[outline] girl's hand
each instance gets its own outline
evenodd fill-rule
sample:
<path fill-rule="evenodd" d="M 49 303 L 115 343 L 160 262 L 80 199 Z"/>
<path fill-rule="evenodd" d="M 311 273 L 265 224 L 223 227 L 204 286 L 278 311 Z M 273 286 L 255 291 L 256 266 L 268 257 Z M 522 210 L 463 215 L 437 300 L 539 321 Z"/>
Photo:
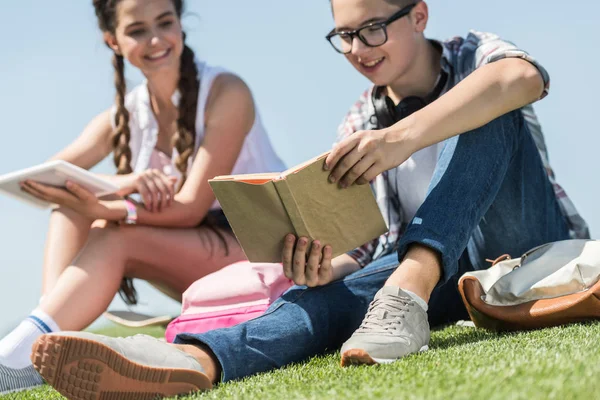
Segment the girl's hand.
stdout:
<path fill-rule="evenodd" d="M 22 190 L 41 200 L 67 207 L 91 219 L 102 219 L 111 220 L 120 219 L 120 216 L 115 219 L 115 211 L 108 207 L 98 200 L 94 194 L 81 186 L 69 181 L 66 184 L 66 188 L 59 188 L 28 180 L 20 184 Z"/>
<path fill-rule="evenodd" d="M 333 280 L 332 257 L 332 250 L 331 246 L 322 246 L 318 240 L 313 241 L 311 246 L 308 239 L 303 237 L 298 239 L 298 241 L 294 235 L 290 234 L 285 237 L 282 261 L 285 276 L 289 279 L 292 279 L 296 285 L 305 285 L 309 287 L 314 287 L 324 285 L 329 283 Z"/>
<path fill-rule="evenodd" d="M 372 181 L 376 176 L 385 171 L 398 166 L 408 159 L 418 148 L 408 139 L 409 135 L 408 129 L 398 129 L 392 130 L 388 129 L 361 131 L 355 133 L 336 144 L 325 161 L 325 169 L 332 171 L 329 178 L 332 183 L 338 182 L 342 188 L 348 187 L 354 183 L 361 184 L 366 184 Z"/>
<path fill-rule="evenodd" d="M 133 193 L 139 193 L 141 196 L 146 209 L 151 212 L 155 211 L 159 211 L 171 205 L 174 198 L 176 178 L 167 176 L 159 170 L 155 169 L 150 169 L 138 174 L 133 174 L 125 175 L 119 179 L 118 184 L 121 188 L 118 194 L 124 196 Z"/>

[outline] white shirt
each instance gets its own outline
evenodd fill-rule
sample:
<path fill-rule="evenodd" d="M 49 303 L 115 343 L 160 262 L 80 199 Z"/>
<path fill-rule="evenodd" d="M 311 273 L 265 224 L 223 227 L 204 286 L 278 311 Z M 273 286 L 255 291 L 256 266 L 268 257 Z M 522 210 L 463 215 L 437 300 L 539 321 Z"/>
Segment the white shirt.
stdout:
<path fill-rule="evenodd" d="M 401 165 L 395 169 L 396 186 L 391 188 L 398 196 L 402 208 L 403 222 L 409 223 L 414 217 L 418 209 L 424 202 L 437 162 L 441 150 L 443 146 L 443 142 L 428 147 L 416 152 Z M 393 184 L 393 178 L 391 175 L 390 180 Z"/>
<path fill-rule="evenodd" d="M 130 114 L 129 125 L 131 136 L 129 144 L 132 152 L 131 166 L 135 173 L 139 173 L 149 168 L 153 153 L 157 142 L 158 130 L 158 124 L 152 111 L 147 82 L 143 82 L 126 95 L 125 105 Z M 259 112 L 255 110 L 255 118 L 254 123 L 247 135 L 231 174 L 240 174 L 270 172 L 280 172 L 286 169 L 285 165 L 275 152 L 260 118 Z M 200 82 L 198 97 L 196 121 L 196 136 L 194 157 L 202 142 L 205 134 L 204 130 L 205 110 L 208 96 L 215 78 L 219 75 L 228 72 L 223 68 L 210 66 L 203 62 L 196 61 Z M 178 172 L 174 162 L 178 156 L 177 150 L 173 149 L 171 159 L 173 166 L 171 175 L 178 176 Z M 172 100 L 176 106 L 179 102 L 179 93 L 175 93 Z M 114 129 L 114 117 L 117 107 L 113 107 L 111 120 Z M 220 208 L 219 204 L 215 201 L 210 209 Z M 193 160 L 191 156 L 188 164 L 190 169 Z"/>

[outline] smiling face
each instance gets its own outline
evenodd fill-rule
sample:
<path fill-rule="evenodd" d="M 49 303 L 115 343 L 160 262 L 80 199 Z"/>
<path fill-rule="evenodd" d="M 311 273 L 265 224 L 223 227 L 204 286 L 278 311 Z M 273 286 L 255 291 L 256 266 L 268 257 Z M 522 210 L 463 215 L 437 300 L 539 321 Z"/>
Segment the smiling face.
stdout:
<path fill-rule="evenodd" d="M 118 3 L 116 11 L 116 24 L 114 33 L 105 32 L 105 40 L 113 50 L 124 57 L 134 66 L 138 68 L 147 76 L 173 68 L 178 70 L 181 54 L 183 50 L 183 35 L 180 20 L 172 0 L 123 0 Z"/>
<path fill-rule="evenodd" d="M 362 74 L 377 86 L 387 86 L 400 80 L 410 72 L 415 60 L 427 21 L 426 8 L 425 4 L 421 2 L 412 10 L 410 14 L 387 25 L 387 40 L 383 45 L 376 47 L 370 47 L 361 42 L 358 38 L 354 38 L 351 52 L 345 55 L 349 62 Z M 384 21 L 401 9 L 402 5 L 393 4 L 384 0 L 331 0 L 336 31 L 350 31 L 364 26 L 370 23 Z"/>

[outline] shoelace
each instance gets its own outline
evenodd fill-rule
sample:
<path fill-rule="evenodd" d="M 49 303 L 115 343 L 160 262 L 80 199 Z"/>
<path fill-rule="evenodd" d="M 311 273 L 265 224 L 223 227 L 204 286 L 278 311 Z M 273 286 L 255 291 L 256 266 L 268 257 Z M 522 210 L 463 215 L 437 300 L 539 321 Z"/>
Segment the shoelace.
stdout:
<path fill-rule="evenodd" d="M 357 332 L 362 333 L 392 333 L 402 325 L 405 313 L 409 311 L 409 307 L 412 303 L 412 299 L 388 295 L 382 295 L 372 302 L 366 315 L 362 323 Z"/>

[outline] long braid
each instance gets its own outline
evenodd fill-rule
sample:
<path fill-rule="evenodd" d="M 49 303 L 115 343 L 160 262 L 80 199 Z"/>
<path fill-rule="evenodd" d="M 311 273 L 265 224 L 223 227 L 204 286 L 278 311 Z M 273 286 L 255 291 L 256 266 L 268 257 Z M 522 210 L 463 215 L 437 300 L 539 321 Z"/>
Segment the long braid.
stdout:
<path fill-rule="evenodd" d="M 115 53 L 113 56 L 113 64 L 115 71 L 115 77 L 114 81 L 116 89 L 116 95 L 115 100 L 116 104 L 115 123 L 115 128 L 112 139 L 114 162 L 117 168 L 117 174 L 128 174 L 132 172 L 131 163 L 132 153 L 129 144 L 131 135 L 129 125 L 129 112 L 125 106 L 126 85 L 124 73 L 124 61 L 123 57 Z M 119 294 L 126 304 L 137 304 L 137 292 L 131 278 L 124 278 L 121 283 Z"/>
<path fill-rule="evenodd" d="M 196 121 L 198 101 L 198 95 L 200 84 L 198 76 L 198 72 L 193 51 L 185 43 L 185 32 L 183 36 L 184 44 L 184 48 L 181 56 L 180 73 L 178 88 L 181 95 L 178 112 L 177 126 L 177 130 L 172 139 L 172 146 L 178 151 L 178 156 L 175 162 L 176 166 L 181 173 L 182 178 L 177 189 L 179 191 L 183 186 L 187 177 L 188 161 L 193 155 L 196 145 Z M 218 224 L 214 217 L 209 212 L 200 224 L 213 231 L 219 238 L 225 247 L 227 256 L 229 252 L 226 240 L 221 231 L 217 228 Z"/>
<path fill-rule="evenodd" d="M 175 162 L 176 166 L 183 176 L 178 188 L 178 192 L 183 185 L 187 177 L 188 165 L 188 161 L 194 152 L 196 143 L 196 120 L 199 85 L 197 66 L 194 59 L 194 52 L 185 44 L 181 57 L 180 70 L 180 78 L 178 84 L 178 88 L 181 95 L 179 106 L 177 124 L 177 130 L 172 139 L 172 146 L 178 151 L 178 156 Z"/>
<path fill-rule="evenodd" d="M 129 112 L 125 106 L 126 84 L 124 74 L 124 61 L 123 57 L 115 53 L 113 56 L 113 64 L 115 71 L 115 76 L 114 81 L 116 89 L 116 99 L 115 128 L 112 139 L 114 157 L 114 161 L 118 174 L 128 174 L 133 171 L 130 165 L 132 154 L 129 144 L 131 135 L 129 125 Z"/>

